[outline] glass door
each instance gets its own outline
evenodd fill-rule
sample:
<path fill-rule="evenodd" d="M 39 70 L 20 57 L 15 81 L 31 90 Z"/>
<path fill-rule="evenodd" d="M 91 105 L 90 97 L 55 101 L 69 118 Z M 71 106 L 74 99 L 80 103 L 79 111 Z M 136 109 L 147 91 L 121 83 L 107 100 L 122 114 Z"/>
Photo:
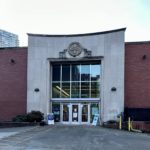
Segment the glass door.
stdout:
<path fill-rule="evenodd" d="M 71 123 L 74 124 L 78 124 L 79 122 L 79 104 L 72 104 L 72 115 L 71 119 L 72 117 Z"/>
<path fill-rule="evenodd" d="M 70 110 L 70 105 L 68 104 L 62 104 L 62 122 L 65 123 L 69 123 L 69 121 L 70 119 L 69 120 L 70 116 L 69 118 Z"/>
<path fill-rule="evenodd" d="M 90 124 L 90 104 L 76 103 L 62 103 L 61 106 L 61 122 L 64 124 Z"/>
<path fill-rule="evenodd" d="M 90 115 L 89 108 L 89 104 L 81 104 L 81 123 L 84 124 L 89 124 L 90 122 Z"/>

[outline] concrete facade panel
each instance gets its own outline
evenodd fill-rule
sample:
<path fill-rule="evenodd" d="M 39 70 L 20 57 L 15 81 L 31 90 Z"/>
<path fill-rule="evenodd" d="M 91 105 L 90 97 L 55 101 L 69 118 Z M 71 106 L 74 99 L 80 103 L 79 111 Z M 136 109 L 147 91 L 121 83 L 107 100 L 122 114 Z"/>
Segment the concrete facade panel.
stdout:
<path fill-rule="evenodd" d="M 103 64 L 102 72 L 103 72 L 102 82 L 103 84 L 101 88 L 102 95 L 100 99 L 101 99 L 101 118 L 103 122 L 114 119 L 117 120 L 117 115 L 123 112 L 124 106 L 124 30 L 105 34 L 101 34 L 86 36 L 62 37 L 35 36 L 29 35 L 28 54 L 28 78 L 27 107 L 27 111 L 36 110 L 34 109 L 39 109 L 46 115 L 50 111 L 48 106 L 51 98 L 50 90 L 51 92 L 50 79 L 51 74 L 50 70 L 50 66 L 48 60 L 54 59 L 59 60 L 59 52 L 61 52 L 68 48 L 69 44 L 73 42 L 78 42 L 86 49 L 92 52 L 92 57 L 100 57 Z M 78 60 L 82 60 L 81 54 L 77 59 L 67 54 L 68 58 L 65 59 Z M 33 90 L 38 87 L 40 91 L 37 93 Z M 117 89 L 115 92 L 111 91 L 112 86 Z"/>

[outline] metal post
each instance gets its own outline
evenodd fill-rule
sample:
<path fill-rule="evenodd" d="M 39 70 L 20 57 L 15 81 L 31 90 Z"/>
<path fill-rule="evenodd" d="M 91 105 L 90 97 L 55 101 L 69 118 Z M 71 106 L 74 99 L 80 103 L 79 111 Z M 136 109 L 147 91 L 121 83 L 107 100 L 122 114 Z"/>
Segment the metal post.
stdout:
<path fill-rule="evenodd" d="M 121 131 L 122 127 L 122 116 L 120 114 L 119 123 L 119 128 Z"/>
<path fill-rule="evenodd" d="M 129 116 L 128 121 L 128 131 L 131 131 L 131 120 Z"/>

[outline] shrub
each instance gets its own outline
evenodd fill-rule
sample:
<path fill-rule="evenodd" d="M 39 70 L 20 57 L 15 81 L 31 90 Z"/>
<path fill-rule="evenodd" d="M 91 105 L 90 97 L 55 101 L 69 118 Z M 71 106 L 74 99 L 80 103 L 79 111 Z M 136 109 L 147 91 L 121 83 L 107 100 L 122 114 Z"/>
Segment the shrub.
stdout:
<path fill-rule="evenodd" d="M 44 114 L 39 111 L 31 111 L 31 112 L 27 114 L 27 118 L 28 122 L 41 122 L 44 118 Z"/>
<path fill-rule="evenodd" d="M 27 114 L 22 114 L 24 115 L 18 115 L 11 120 L 14 122 L 27 122 Z"/>
<path fill-rule="evenodd" d="M 26 114 L 20 115 L 18 115 L 11 120 L 14 122 L 41 122 L 44 118 L 44 114 L 39 111 L 32 111 Z"/>

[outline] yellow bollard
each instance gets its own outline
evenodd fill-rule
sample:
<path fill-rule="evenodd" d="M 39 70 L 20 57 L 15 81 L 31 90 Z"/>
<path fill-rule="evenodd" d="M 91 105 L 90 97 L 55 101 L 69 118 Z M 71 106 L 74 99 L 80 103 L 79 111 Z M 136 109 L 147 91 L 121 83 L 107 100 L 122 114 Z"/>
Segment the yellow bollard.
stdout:
<path fill-rule="evenodd" d="M 119 128 L 121 131 L 122 127 L 122 116 L 120 114 L 119 123 Z"/>
<path fill-rule="evenodd" d="M 128 121 L 128 131 L 131 131 L 131 121 L 129 116 Z"/>
<path fill-rule="evenodd" d="M 132 131 L 141 133 L 142 131 L 141 130 L 133 129 L 132 122 L 129 116 L 128 121 L 128 131 Z"/>

